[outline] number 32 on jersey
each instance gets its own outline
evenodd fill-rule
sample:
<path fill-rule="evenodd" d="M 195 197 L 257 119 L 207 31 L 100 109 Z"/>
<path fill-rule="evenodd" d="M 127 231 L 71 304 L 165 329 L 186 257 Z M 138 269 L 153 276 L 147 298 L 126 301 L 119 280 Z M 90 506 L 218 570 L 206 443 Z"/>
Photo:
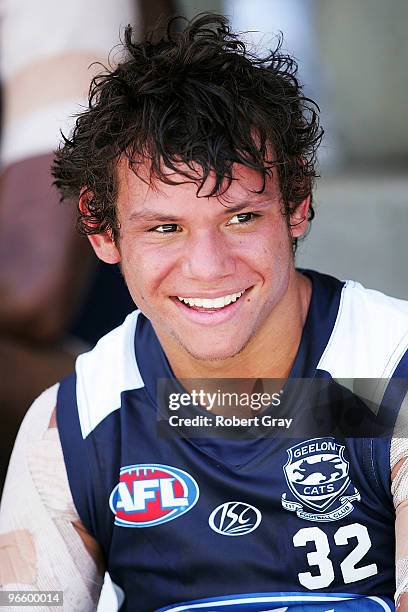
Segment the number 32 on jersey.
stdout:
<path fill-rule="evenodd" d="M 329 557 L 331 551 L 328 537 L 324 531 L 318 527 L 301 528 L 293 537 L 293 543 L 295 547 L 305 547 L 308 543 L 313 542 L 316 550 L 307 553 L 307 559 L 309 566 L 317 566 L 320 573 L 303 572 L 298 574 L 300 584 L 308 589 L 319 589 L 327 587 L 334 581 L 334 569 L 333 564 Z M 355 523 L 338 528 L 334 535 L 334 545 L 339 546 L 347 545 L 352 538 L 357 538 L 357 545 L 344 559 L 340 564 L 340 568 L 345 584 L 359 581 L 378 573 L 377 565 L 374 563 L 356 568 L 357 565 L 371 548 L 371 542 L 367 528 L 359 523 Z"/>

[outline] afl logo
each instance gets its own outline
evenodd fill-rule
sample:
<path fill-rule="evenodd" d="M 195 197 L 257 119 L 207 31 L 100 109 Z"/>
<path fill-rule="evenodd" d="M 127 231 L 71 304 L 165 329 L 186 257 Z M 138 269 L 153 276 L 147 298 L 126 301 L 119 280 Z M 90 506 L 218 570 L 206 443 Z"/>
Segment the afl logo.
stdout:
<path fill-rule="evenodd" d="M 209 518 L 209 524 L 212 530 L 222 535 L 231 536 L 238 536 L 250 533 L 258 527 L 261 521 L 262 516 L 260 511 L 256 508 L 248 504 L 241 502 L 227 502 L 217 507 L 211 514 Z"/>
<path fill-rule="evenodd" d="M 158 464 L 141 464 L 123 467 L 120 471 L 120 480 L 110 495 L 109 502 L 110 508 L 115 515 L 115 525 L 135 528 L 155 526 L 172 520 L 191 510 L 198 500 L 199 490 L 197 483 L 189 474 L 177 468 Z"/>

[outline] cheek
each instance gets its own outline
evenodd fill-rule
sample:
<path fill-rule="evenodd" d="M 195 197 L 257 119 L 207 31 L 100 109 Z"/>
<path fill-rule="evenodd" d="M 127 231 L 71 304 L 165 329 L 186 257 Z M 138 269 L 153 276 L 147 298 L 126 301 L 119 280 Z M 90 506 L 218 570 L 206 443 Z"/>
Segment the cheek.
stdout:
<path fill-rule="evenodd" d="M 175 263 L 169 255 L 163 252 L 163 249 L 152 247 L 146 248 L 146 245 L 138 245 L 135 240 L 130 249 L 128 245 L 123 245 L 122 254 L 122 271 L 124 275 L 126 283 L 133 298 L 140 303 L 143 301 L 152 300 L 159 289 L 169 277 L 174 267 Z"/>
<path fill-rule="evenodd" d="M 292 254 L 291 241 L 286 226 L 277 222 L 268 224 L 262 231 L 242 242 L 240 246 L 241 254 L 244 254 L 246 261 L 251 263 L 251 267 L 266 276 L 271 273 L 275 273 L 278 268 L 287 268 L 292 259 Z"/>

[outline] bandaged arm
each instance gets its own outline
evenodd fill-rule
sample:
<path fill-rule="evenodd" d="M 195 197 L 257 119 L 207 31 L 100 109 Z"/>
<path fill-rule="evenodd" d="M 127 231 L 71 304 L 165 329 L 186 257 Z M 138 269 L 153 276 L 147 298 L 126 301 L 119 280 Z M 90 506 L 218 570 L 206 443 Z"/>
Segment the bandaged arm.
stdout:
<path fill-rule="evenodd" d="M 396 515 L 395 525 L 396 545 L 396 588 L 395 599 L 398 612 L 408 612 L 408 438 L 398 437 L 393 437 L 391 444 L 391 450 L 390 457 L 392 486 L 391 487 Z"/>
<path fill-rule="evenodd" d="M 104 571 L 101 551 L 97 543 L 87 532 L 81 523 L 73 502 L 67 478 L 55 416 L 57 384 L 42 394 L 34 403 L 28 412 L 20 429 L 11 458 L 0 510 L 0 587 L 4 590 L 54 590 L 63 591 L 64 610 L 76 610 L 86 612 L 96 609 L 103 580 Z M 48 606 L 40 609 L 48 611 Z"/>

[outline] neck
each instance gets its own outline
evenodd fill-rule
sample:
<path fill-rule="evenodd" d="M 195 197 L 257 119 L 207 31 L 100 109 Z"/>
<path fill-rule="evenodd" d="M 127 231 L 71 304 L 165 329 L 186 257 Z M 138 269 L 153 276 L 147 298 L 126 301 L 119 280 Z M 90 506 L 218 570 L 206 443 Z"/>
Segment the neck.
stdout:
<path fill-rule="evenodd" d="M 164 338 L 159 337 L 175 376 L 179 378 L 273 378 L 287 379 L 298 350 L 311 296 L 311 283 L 309 279 L 294 270 L 293 275 L 284 296 L 275 307 L 267 320 L 248 344 L 240 353 L 228 359 L 211 361 L 197 360 L 185 351 L 181 351 L 178 345 Z"/>

